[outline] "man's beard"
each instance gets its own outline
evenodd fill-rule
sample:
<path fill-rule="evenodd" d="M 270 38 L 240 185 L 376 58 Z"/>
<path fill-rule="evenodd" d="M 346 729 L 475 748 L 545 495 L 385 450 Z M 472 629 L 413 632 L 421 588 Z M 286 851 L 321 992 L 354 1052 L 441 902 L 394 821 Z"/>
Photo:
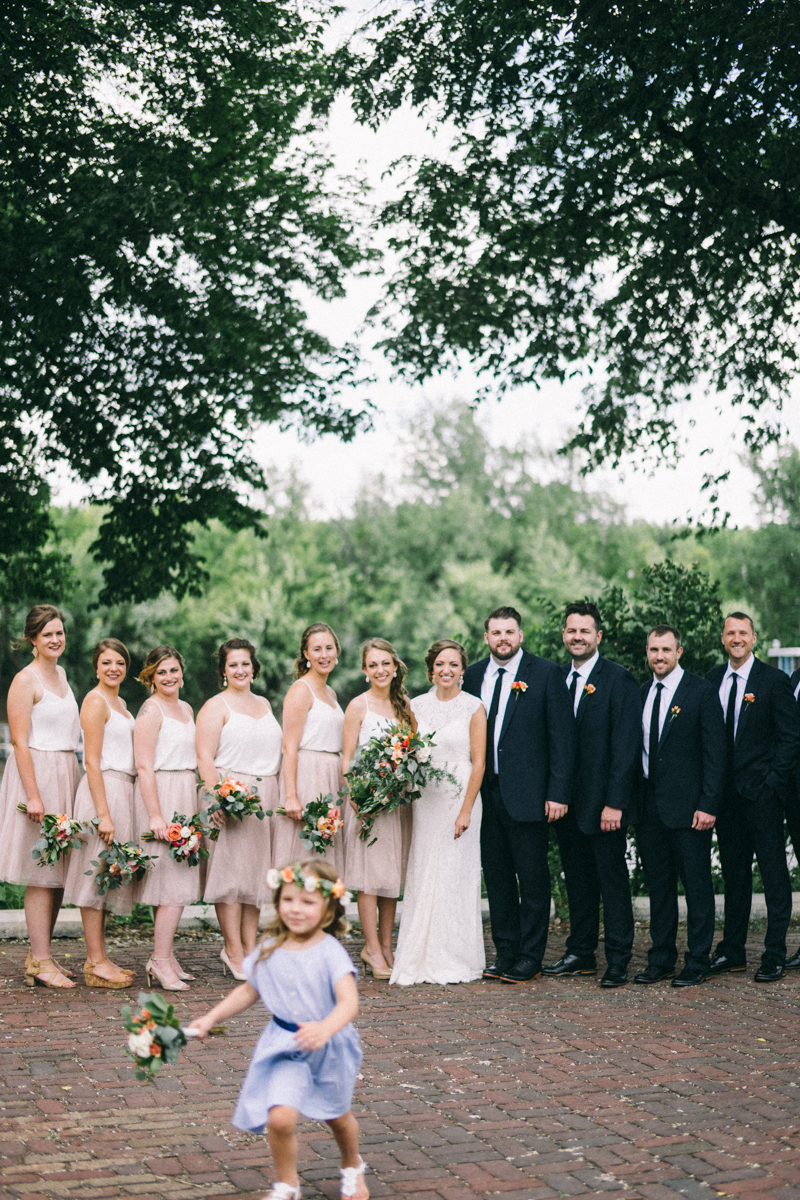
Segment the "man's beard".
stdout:
<path fill-rule="evenodd" d="M 506 649 L 498 649 L 491 651 L 494 658 L 500 661 L 507 661 L 517 653 L 517 648 L 510 648 Z"/>

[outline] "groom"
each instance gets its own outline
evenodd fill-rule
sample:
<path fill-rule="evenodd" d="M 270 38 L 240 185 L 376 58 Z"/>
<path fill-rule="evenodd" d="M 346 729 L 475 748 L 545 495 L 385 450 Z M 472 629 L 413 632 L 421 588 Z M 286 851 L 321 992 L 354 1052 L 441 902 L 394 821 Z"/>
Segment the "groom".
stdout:
<path fill-rule="evenodd" d="M 484 971 L 484 976 L 512 984 L 539 978 L 548 933 L 550 909 L 550 881 L 548 861 L 549 823 L 565 816 L 570 796 L 575 754 L 575 724 L 562 670 L 550 661 L 531 655 L 522 649 L 521 615 L 512 607 L 496 608 L 485 621 L 485 640 L 491 655 L 467 668 L 462 689 L 481 699 L 487 712 L 486 768 L 482 786 L 481 856 L 489 902 L 492 933 L 498 960 Z"/>

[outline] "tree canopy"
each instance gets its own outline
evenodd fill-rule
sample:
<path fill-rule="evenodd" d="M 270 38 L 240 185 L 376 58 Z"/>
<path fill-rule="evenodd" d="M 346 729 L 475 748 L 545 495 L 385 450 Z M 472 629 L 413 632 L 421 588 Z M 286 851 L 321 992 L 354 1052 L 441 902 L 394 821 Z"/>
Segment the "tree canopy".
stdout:
<path fill-rule="evenodd" d="M 57 464 L 85 483 L 104 508 L 92 551 L 106 566 L 100 598 L 107 603 L 196 590 L 205 574 L 190 529 L 217 517 L 231 529 L 258 528 L 259 512 L 247 498 L 264 483 L 247 449 L 253 425 L 270 420 L 352 437 L 361 419 L 340 400 L 358 370 L 354 347 L 336 347 L 312 327 L 305 308 L 309 295 L 322 300 L 344 295 L 344 278 L 369 256 L 356 229 L 361 192 L 356 183 L 335 178 L 314 136 L 331 93 L 330 64 L 322 43 L 325 7 L 280 0 L 113 0 L 9 0 L 0 32 L 0 430 L 0 572 L 7 592 L 18 594 L 22 577 L 41 590 L 51 587 L 65 564 L 57 552 L 46 557 L 48 480 Z"/>
<path fill-rule="evenodd" d="M 590 375 L 584 416 L 573 441 L 595 465 L 632 451 L 676 452 L 675 408 L 698 383 L 739 406 L 745 441 L 755 449 L 778 437 L 780 409 L 798 369 L 796 328 L 800 290 L 800 160 L 796 152 L 800 91 L 800 9 L 790 0 L 720 0 L 716 4 L 617 0 L 413 0 L 384 10 L 340 55 L 341 79 L 351 90 L 360 118 L 374 125 L 408 101 L 438 128 L 454 131 L 445 153 L 405 160 L 401 195 L 381 212 L 400 262 L 383 310 L 394 322 L 383 346 L 401 374 L 422 381 L 467 354 L 499 389 L 546 378 L 562 380 L 585 364 Z"/>

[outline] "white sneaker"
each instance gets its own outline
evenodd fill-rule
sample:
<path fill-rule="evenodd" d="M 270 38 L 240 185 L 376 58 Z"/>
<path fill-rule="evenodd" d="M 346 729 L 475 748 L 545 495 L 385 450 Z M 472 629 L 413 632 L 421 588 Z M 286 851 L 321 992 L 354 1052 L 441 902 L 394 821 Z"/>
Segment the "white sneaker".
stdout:
<path fill-rule="evenodd" d="M 347 1198 L 355 1196 L 358 1186 L 360 1177 L 364 1175 L 367 1169 L 367 1165 L 361 1157 L 358 1166 L 354 1167 L 340 1168 L 341 1183 L 340 1188 L 340 1197 Z M 369 1192 L 365 1190 L 365 1200 L 369 1199 Z"/>
<path fill-rule="evenodd" d="M 277 1182 L 272 1184 L 270 1192 L 263 1200 L 301 1200 L 301 1192 L 300 1185 L 295 1186 L 284 1182 Z"/>

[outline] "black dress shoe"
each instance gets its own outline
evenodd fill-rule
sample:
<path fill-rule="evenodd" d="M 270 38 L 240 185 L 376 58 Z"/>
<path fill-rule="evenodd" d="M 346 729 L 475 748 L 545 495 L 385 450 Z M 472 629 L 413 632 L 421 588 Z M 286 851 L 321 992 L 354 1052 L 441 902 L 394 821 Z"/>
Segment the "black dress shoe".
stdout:
<path fill-rule="evenodd" d="M 628 980 L 627 969 L 624 967 L 609 965 L 606 970 L 601 980 L 600 986 L 603 988 L 615 988 L 627 984 Z"/>
<path fill-rule="evenodd" d="M 543 966 L 542 973 L 549 976 L 574 975 L 596 975 L 597 968 L 594 956 L 583 956 L 567 953 L 554 964 Z"/>
<path fill-rule="evenodd" d="M 670 968 L 659 966 L 651 963 L 645 970 L 635 975 L 634 980 L 634 984 L 650 985 L 674 977 L 675 973 L 674 967 Z"/>
<path fill-rule="evenodd" d="M 746 970 L 746 961 L 742 960 L 733 960 L 723 954 L 715 953 L 711 960 L 709 970 L 710 975 L 715 976 L 725 973 L 742 971 Z"/>
<path fill-rule="evenodd" d="M 784 970 L 791 970 L 800 969 L 800 947 L 795 954 L 786 960 L 784 964 Z"/>
<path fill-rule="evenodd" d="M 764 959 L 754 977 L 754 981 L 759 982 L 775 982 L 781 979 L 784 973 L 784 967 L 782 963 L 774 959 Z"/>
<path fill-rule="evenodd" d="M 483 970 L 482 974 L 484 978 L 499 980 L 505 972 L 513 968 L 515 960 L 498 957 L 494 963 L 489 965 Z"/>
<path fill-rule="evenodd" d="M 502 983 L 521 984 L 538 978 L 542 975 L 541 965 L 528 957 L 520 957 L 501 977 Z"/>
<path fill-rule="evenodd" d="M 684 967 L 682 971 L 672 980 L 671 987 L 682 987 L 698 985 L 703 983 L 710 977 L 709 970 Z"/>

